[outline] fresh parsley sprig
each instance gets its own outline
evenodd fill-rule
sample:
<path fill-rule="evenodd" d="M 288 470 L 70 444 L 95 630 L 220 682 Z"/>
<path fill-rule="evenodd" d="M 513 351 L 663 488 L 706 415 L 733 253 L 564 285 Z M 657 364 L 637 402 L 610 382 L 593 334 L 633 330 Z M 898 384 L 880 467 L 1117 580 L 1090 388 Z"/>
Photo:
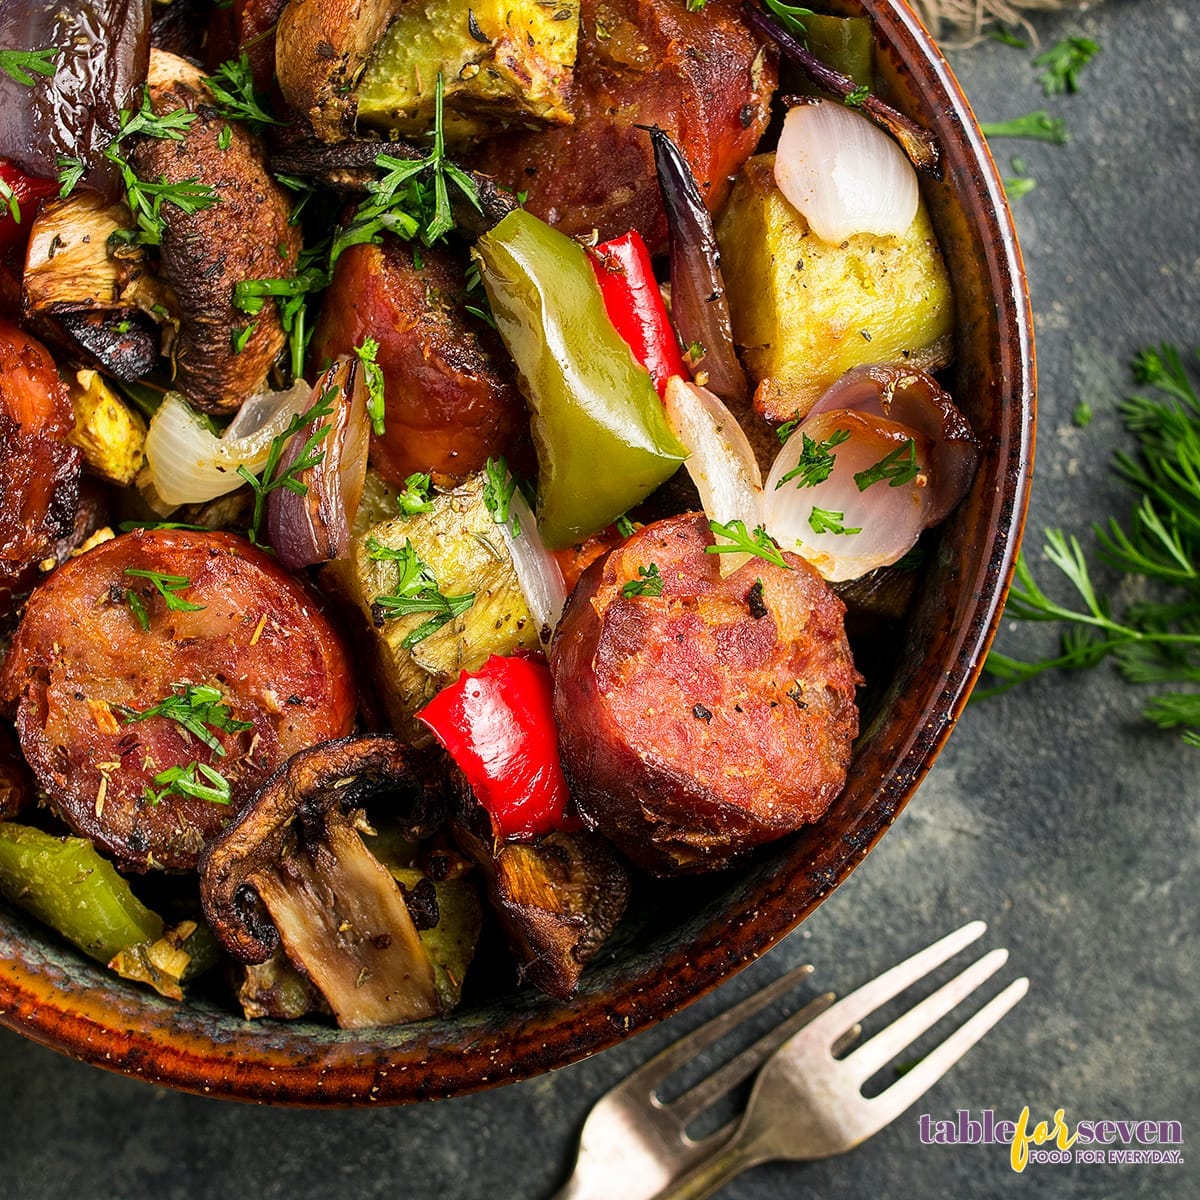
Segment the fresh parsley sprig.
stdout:
<path fill-rule="evenodd" d="M 715 554 L 744 552 L 754 555 L 785 569 L 793 569 L 783 557 L 782 553 L 763 526 L 757 526 L 752 533 L 748 531 L 744 522 L 738 518 L 724 524 L 713 520 L 708 521 L 710 531 L 715 535 L 728 539 L 727 543 L 718 543 L 705 548 L 706 552 Z"/>
<path fill-rule="evenodd" d="M 795 479 L 797 488 L 813 487 L 827 480 L 834 469 L 836 458 L 832 450 L 849 439 L 851 432 L 847 429 L 837 429 L 824 441 L 817 442 L 805 433 L 801 432 L 802 442 L 800 457 L 795 467 L 784 475 L 776 484 L 776 490 Z"/>
<path fill-rule="evenodd" d="M 864 491 L 875 484 L 886 480 L 891 488 L 900 487 L 916 479 L 920 472 L 916 457 L 914 438 L 907 438 L 904 443 L 898 446 L 871 467 L 854 474 L 854 479 L 859 491 Z"/>
<path fill-rule="evenodd" d="M 511 473 L 505 458 L 501 456 L 498 460 L 489 457 L 485 465 L 485 475 L 483 491 L 483 501 L 491 516 L 494 523 L 507 526 L 513 538 L 520 536 L 521 530 L 518 518 L 510 512 L 511 502 L 519 484 L 516 476 Z"/>
<path fill-rule="evenodd" d="M 193 762 L 186 765 L 168 768 L 154 777 L 153 783 L 162 790 L 156 791 L 149 787 L 145 789 L 146 800 L 155 805 L 172 794 L 198 798 L 217 804 L 227 805 L 231 803 L 231 791 L 229 781 L 212 767 L 202 763 Z"/>
<path fill-rule="evenodd" d="M 173 721 L 207 747 L 217 756 L 226 756 L 226 750 L 213 732 L 241 732 L 253 729 L 253 723 L 234 719 L 232 707 L 225 703 L 221 690 L 208 685 L 186 685 L 175 689 L 171 695 L 144 710 L 127 709 L 121 714 L 125 723 L 136 723 L 155 717 Z"/>
<path fill-rule="evenodd" d="M 1113 518 L 1093 528 L 1101 559 L 1138 583 L 1143 597 L 1118 614 L 1112 601 L 1099 592 L 1079 539 L 1052 528 L 1045 531 L 1044 557 L 1068 580 L 1081 605 L 1059 602 L 1037 585 L 1026 557 L 1019 557 L 1006 615 L 1019 620 L 1064 623 L 1059 654 L 1027 663 L 993 650 L 985 667 L 997 684 L 975 694 L 980 697 L 995 694 L 1049 670 L 1090 668 L 1110 657 L 1129 683 L 1169 685 L 1143 706 L 1143 715 L 1163 728 L 1181 729 L 1186 743 L 1200 747 L 1200 398 L 1177 348 L 1165 345 L 1139 353 L 1132 364 L 1135 381 L 1153 388 L 1157 394 L 1131 396 L 1120 410 L 1138 445 L 1135 452 L 1114 455 L 1114 468 L 1135 493 L 1135 504 L 1126 523 Z"/>
<path fill-rule="evenodd" d="M 368 395 L 366 409 L 374 432 L 379 438 L 385 435 L 385 383 L 383 371 L 377 361 L 379 343 L 373 338 L 367 335 L 360 346 L 353 348 L 363 368 Z"/>
<path fill-rule="evenodd" d="M 404 487 L 396 496 L 398 510 L 405 515 L 415 515 L 430 511 L 433 507 L 430 495 L 432 484 L 431 474 L 427 472 L 415 472 L 406 477 Z"/>
<path fill-rule="evenodd" d="M 403 649 L 411 649 L 451 620 L 467 611 L 474 603 L 475 593 L 447 596 L 440 592 L 435 574 L 420 558 L 409 538 L 400 548 L 389 547 L 371 535 L 367 541 L 368 556 L 375 561 L 391 561 L 397 564 L 398 579 L 394 592 L 377 596 L 372 603 L 372 611 L 379 621 L 424 613 L 433 614 L 430 618 L 413 629 L 401 640 Z"/>
<path fill-rule="evenodd" d="M 38 77 L 52 77 L 56 72 L 58 60 L 62 53 L 59 48 L 50 47 L 36 50 L 0 50 L 0 71 L 22 86 L 33 87 L 38 81 Z"/>
<path fill-rule="evenodd" d="M 284 431 L 272 440 L 261 476 L 255 476 L 244 464 L 238 466 L 237 472 L 252 488 L 255 499 L 251 524 L 248 533 L 249 541 L 258 545 L 267 497 L 281 486 L 298 495 L 307 495 L 307 486 L 299 477 L 322 461 L 326 452 L 319 445 L 328 435 L 332 427 L 331 423 L 317 424 L 332 415 L 336 389 L 329 388 L 302 414 L 295 414 Z M 296 459 L 283 471 L 279 470 L 280 459 L 289 441 L 303 430 L 314 426 Z"/>
<path fill-rule="evenodd" d="M 206 606 L 187 601 L 179 593 L 192 585 L 189 577 L 162 573 L 147 569 L 128 567 L 123 572 L 128 576 L 150 580 L 169 610 L 188 612 L 204 611 Z M 133 588 L 128 588 L 125 597 L 130 609 L 144 632 L 149 630 L 149 615 L 140 597 Z"/>
<path fill-rule="evenodd" d="M 1085 37 L 1069 37 L 1060 41 L 1033 59 L 1033 66 L 1044 68 L 1039 78 L 1045 95 L 1075 94 L 1078 90 L 1078 75 L 1100 51 L 1099 43 Z"/>
<path fill-rule="evenodd" d="M 283 124 L 263 107 L 263 103 L 255 91 L 253 74 L 248 53 L 242 53 L 239 59 L 223 62 L 204 82 L 216 101 L 218 112 L 227 119 L 244 123 L 256 135 L 263 133 L 268 126 Z"/>
<path fill-rule="evenodd" d="M 980 129 L 987 138 L 1021 138 L 1044 141 L 1059 145 L 1066 144 L 1069 139 L 1066 123 L 1062 118 L 1052 117 L 1044 110 L 1037 110 L 1021 117 L 1001 122 L 980 122 Z"/>
<path fill-rule="evenodd" d="M 815 534 L 829 533 L 835 535 L 854 535 L 862 532 L 862 527 L 846 527 L 844 523 L 845 517 L 842 511 L 829 510 L 813 505 L 808 519 L 810 527 Z"/>
<path fill-rule="evenodd" d="M 648 566 L 638 565 L 638 578 L 629 580 L 622 586 L 621 593 L 622 597 L 627 599 L 640 596 L 655 597 L 661 596 L 663 589 L 663 581 L 657 565 L 652 562 Z"/>
<path fill-rule="evenodd" d="M 813 10 L 805 7 L 788 4 L 783 0 L 764 0 L 765 6 L 778 20 L 784 29 L 803 39 L 808 35 L 803 23 L 805 19 L 814 15 Z"/>

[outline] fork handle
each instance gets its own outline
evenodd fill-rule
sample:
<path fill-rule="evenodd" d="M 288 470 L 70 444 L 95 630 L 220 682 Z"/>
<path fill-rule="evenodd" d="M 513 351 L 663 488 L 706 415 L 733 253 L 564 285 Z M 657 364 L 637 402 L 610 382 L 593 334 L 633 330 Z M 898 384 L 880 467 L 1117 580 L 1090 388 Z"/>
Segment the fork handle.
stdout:
<path fill-rule="evenodd" d="M 776 1156 L 765 1150 L 754 1137 L 736 1134 L 714 1154 L 674 1181 L 654 1196 L 652 1200 L 701 1200 L 714 1194 L 729 1181 L 750 1167 L 769 1160 Z"/>

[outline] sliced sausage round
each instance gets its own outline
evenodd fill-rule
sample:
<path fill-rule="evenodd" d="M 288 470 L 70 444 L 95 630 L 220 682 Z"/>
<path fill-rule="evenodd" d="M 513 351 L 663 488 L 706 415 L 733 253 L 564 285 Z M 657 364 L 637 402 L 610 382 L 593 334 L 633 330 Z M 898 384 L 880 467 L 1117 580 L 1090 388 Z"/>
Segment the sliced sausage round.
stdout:
<path fill-rule="evenodd" d="M 72 530 L 77 506 L 81 453 L 65 440 L 75 426 L 70 399 L 51 356 L 42 344 L 12 324 L 0 319 L 0 499 L 0 615 L 12 607 L 14 598 L 36 579 L 36 564 L 51 553 L 56 542 Z"/>
<path fill-rule="evenodd" d="M 685 514 L 649 525 L 584 573 L 558 628 L 551 652 L 561 753 L 573 798 L 586 822 L 609 837 L 637 863 L 657 872 L 698 871 L 724 866 L 734 855 L 818 819 L 843 785 L 858 721 L 854 690 L 859 680 L 844 633 L 844 606 L 805 560 L 786 553 L 786 570 L 755 556 L 723 580 L 704 516 Z M 661 594 L 626 586 L 645 583 L 647 571 L 661 579 Z"/>
<path fill-rule="evenodd" d="M 101 544 L 61 567 L 32 595 L 0 674 L 0 705 L 12 708 L 23 752 L 60 816 L 74 829 L 131 868 L 192 868 L 206 841 L 222 828 L 277 766 L 298 750 L 349 733 L 355 720 L 356 699 L 349 661 L 340 640 L 306 589 L 260 550 L 232 534 L 158 530 L 138 531 Z M 133 719 L 166 701 L 165 712 Z"/>

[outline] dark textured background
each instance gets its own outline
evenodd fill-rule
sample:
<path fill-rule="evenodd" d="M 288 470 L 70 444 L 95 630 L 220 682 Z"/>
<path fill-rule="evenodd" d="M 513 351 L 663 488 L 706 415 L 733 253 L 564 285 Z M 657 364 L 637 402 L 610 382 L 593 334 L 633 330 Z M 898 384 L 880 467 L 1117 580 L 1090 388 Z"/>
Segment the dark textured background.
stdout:
<path fill-rule="evenodd" d="M 1063 1106 L 1069 1119 L 1147 1118 L 1182 1120 L 1186 1145 L 1200 1136 L 1197 1039 L 1200 753 L 1138 722 L 1138 701 L 1107 667 L 1089 674 L 1044 678 L 1006 696 L 971 705 L 919 795 L 867 861 L 809 921 L 765 959 L 678 1018 L 611 1051 L 543 1078 L 466 1099 L 403 1109 L 325 1113 L 253 1109 L 174 1094 L 69 1061 L 4 1031 L 0 1037 L 0 1196 L 17 1198 L 348 1197 L 533 1198 L 547 1196 L 566 1178 L 583 1114 L 601 1093 L 667 1040 L 798 961 L 815 962 L 817 986 L 847 991 L 896 959 L 971 916 L 991 922 L 984 944 L 1009 946 L 1013 957 L 1000 980 L 1029 974 L 1030 997 L 913 1111 L 849 1156 L 819 1164 L 761 1166 L 727 1187 L 729 1200 L 800 1196 L 845 1197 L 1178 1197 L 1200 1195 L 1194 1167 L 1034 1166 L 1015 1176 L 1003 1147 L 925 1148 L 917 1138 L 917 1112 L 950 1117 L 959 1106 L 1014 1118 L 1027 1103 L 1038 1120 Z M 1200 5 L 1194 0 L 1109 0 L 1091 12 L 1037 20 L 1044 45 L 1070 33 L 1095 37 L 1104 47 L 1075 97 L 1043 99 L 1027 52 L 989 41 L 950 57 L 981 119 L 1004 119 L 1044 106 L 1070 123 L 1069 146 L 998 140 L 993 147 L 1004 175 L 1018 155 L 1039 186 L 1015 205 L 1036 314 L 1041 385 L 1038 457 L 1027 545 L 1036 561 L 1046 523 L 1083 533 L 1092 519 L 1126 509 L 1125 495 L 1107 467 L 1112 450 L 1127 443 L 1115 407 L 1128 386 L 1127 361 L 1143 345 L 1165 339 L 1200 346 L 1200 155 Z M 1051 630 L 1006 624 L 1001 640 L 1009 652 L 1026 655 L 1053 648 Z M 1070 414 L 1081 399 L 1096 412 L 1088 428 L 1074 428 Z"/>

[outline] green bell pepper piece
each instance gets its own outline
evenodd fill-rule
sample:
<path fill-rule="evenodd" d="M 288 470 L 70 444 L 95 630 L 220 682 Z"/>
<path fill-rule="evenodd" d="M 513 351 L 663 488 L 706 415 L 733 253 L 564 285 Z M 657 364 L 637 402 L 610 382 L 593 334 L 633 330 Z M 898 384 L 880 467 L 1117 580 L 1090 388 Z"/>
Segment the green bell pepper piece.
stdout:
<path fill-rule="evenodd" d="M 514 359 L 532 412 L 532 432 L 539 464 L 538 523 L 543 540 L 553 549 L 571 545 L 609 524 L 673 475 L 688 453 L 669 429 L 654 383 L 610 322 L 592 267 L 582 246 L 523 210 L 514 211 L 478 240 L 475 252 L 500 335 Z"/>
<path fill-rule="evenodd" d="M 808 48 L 813 54 L 831 67 L 853 79 L 856 84 L 872 87 L 873 81 L 874 39 L 870 20 L 865 18 L 845 18 L 822 14 L 811 14 L 803 19 L 806 35 L 805 40 Z"/>
<path fill-rule="evenodd" d="M 163 933 L 163 920 L 137 900 L 125 879 L 85 839 L 54 836 L 32 827 L 4 821 L 0 826 L 0 896 L 44 922 L 91 957 L 105 964 L 128 946 L 158 939 Z"/>

